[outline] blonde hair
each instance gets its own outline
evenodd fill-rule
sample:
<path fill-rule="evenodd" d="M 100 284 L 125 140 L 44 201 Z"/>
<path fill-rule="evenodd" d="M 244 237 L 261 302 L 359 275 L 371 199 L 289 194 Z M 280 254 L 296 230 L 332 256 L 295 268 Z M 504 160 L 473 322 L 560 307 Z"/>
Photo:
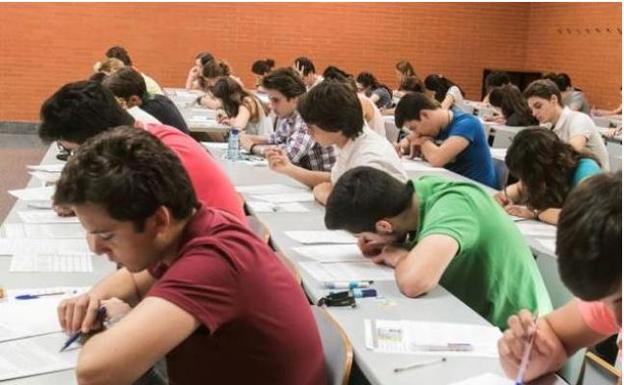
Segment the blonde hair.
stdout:
<path fill-rule="evenodd" d="M 95 63 L 93 67 L 94 72 L 102 72 L 108 75 L 112 74 L 120 69 L 125 67 L 125 64 L 121 60 L 114 58 L 108 58 L 101 62 Z"/>

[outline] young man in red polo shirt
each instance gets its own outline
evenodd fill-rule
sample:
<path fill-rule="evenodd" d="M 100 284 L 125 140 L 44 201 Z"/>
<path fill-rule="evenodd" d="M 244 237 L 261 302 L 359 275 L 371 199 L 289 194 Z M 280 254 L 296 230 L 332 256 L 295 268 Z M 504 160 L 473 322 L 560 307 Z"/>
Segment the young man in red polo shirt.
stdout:
<path fill-rule="evenodd" d="M 124 267 L 94 286 L 88 293 L 62 302 L 59 306 L 59 321 L 67 332 L 89 331 L 97 327 L 95 320 L 99 307 L 107 308 L 109 327 L 86 341 L 79 356 L 77 374 L 78 384 L 132 384 L 160 359 L 166 355 L 170 384 L 186 384 L 327 385 L 324 360 L 317 327 L 310 308 L 301 288 L 273 251 L 229 213 L 198 204 L 187 174 L 176 155 L 149 133 L 129 127 L 118 127 L 89 140 L 78 149 L 63 171 L 54 196 L 55 204 L 72 207 L 86 230 L 90 246 L 95 253 L 104 254 Z M 115 297 L 133 307 L 128 313 L 118 311 L 120 301 L 105 301 Z"/>

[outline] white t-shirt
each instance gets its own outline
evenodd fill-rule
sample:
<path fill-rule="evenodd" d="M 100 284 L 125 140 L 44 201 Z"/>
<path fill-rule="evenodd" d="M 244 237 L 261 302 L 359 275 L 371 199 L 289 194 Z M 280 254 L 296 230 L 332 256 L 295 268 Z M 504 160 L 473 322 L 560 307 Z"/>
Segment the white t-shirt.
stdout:
<path fill-rule="evenodd" d="M 587 139 L 586 150 L 590 153 L 600 162 L 601 166 L 604 171 L 609 171 L 609 159 L 605 144 L 591 117 L 581 112 L 573 111 L 565 106 L 560 116 L 554 127 L 554 131 L 562 141 L 569 142 L 571 138 L 582 135 Z"/>
<path fill-rule="evenodd" d="M 150 114 L 137 106 L 135 106 L 125 110 L 136 120 L 134 121 L 139 121 L 146 124 L 152 123 L 155 124 L 162 124 L 160 121 Z"/>
<path fill-rule="evenodd" d="M 454 104 L 461 104 L 465 101 L 464 100 L 463 96 L 460 90 L 457 86 L 453 86 L 448 89 L 448 90 L 446 94 L 447 96 L 450 95 L 452 96 L 454 100 Z"/>
<path fill-rule="evenodd" d="M 373 131 L 365 124 L 362 134 L 353 140 L 349 140 L 345 146 L 341 149 L 335 147 L 337 154 L 337 160 L 331 171 L 331 181 L 334 185 L 340 177 L 347 171 L 359 166 L 369 166 L 386 172 L 397 179 L 403 182 L 407 182 L 408 178 L 397 153 L 393 146 L 383 137 Z"/>

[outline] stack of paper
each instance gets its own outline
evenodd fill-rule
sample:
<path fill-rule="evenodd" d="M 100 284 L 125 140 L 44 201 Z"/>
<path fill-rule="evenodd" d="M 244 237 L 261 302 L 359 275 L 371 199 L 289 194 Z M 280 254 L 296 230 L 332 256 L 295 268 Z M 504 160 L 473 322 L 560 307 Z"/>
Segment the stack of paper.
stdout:
<path fill-rule="evenodd" d="M 498 328 L 491 326 L 484 326 L 468 324 L 398 320 L 375 320 L 365 319 L 365 340 L 367 348 L 378 352 L 389 353 L 401 353 L 425 355 L 462 356 L 485 357 L 498 357 L 497 342 L 502 334 Z"/>
<path fill-rule="evenodd" d="M 308 262 L 300 262 L 299 266 L 314 278 L 317 282 L 356 281 L 394 281 L 394 269 L 365 260 L 360 262 L 340 262 L 330 263 Z"/>
<path fill-rule="evenodd" d="M 11 260 L 10 271 L 13 272 L 93 272 L 92 258 L 91 254 L 87 253 L 44 253 L 35 255 L 19 252 L 14 254 Z"/>
<path fill-rule="evenodd" d="M 53 224 L 33 224 L 11 223 L 6 223 L 3 225 L 5 238 L 61 238 L 65 239 L 70 238 L 85 238 L 86 234 L 84 230 L 80 224 L 73 223 Z"/>
<path fill-rule="evenodd" d="M 69 253 L 91 253 L 86 239 L 51 239 L 47 238 L 43 239 L 13 238 L 0 238 L 0 255 L 13 255 L 19 252 L 33 255 L 49 253 L 59 254 L 64 252 Z"/>
<path fill-rule="evenodd" d="M 357 239 L 352 235 L 345 231 L 339 230 L 337 231 L 324 230 L 320 231 L 286 231 L 285 235 L 298 242 L 305 244 L 353 244 L 357 243 Z"/>

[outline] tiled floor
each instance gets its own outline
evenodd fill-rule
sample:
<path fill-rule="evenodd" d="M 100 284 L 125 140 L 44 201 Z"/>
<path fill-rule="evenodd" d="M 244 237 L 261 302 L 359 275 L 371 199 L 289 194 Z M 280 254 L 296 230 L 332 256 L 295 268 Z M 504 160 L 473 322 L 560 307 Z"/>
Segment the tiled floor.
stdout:
<path fill-rule="evenodd" d="M 37 135 L 11 134 L 0 134 L 0 220 L 3 221 L 17 199 L 8 194 L 7 190 L 20 188 L 24 188 L 30 178 L 26 171 L 25 166 L 28 164 L 39 164 L 48 146 L 42 144 Z"/>

